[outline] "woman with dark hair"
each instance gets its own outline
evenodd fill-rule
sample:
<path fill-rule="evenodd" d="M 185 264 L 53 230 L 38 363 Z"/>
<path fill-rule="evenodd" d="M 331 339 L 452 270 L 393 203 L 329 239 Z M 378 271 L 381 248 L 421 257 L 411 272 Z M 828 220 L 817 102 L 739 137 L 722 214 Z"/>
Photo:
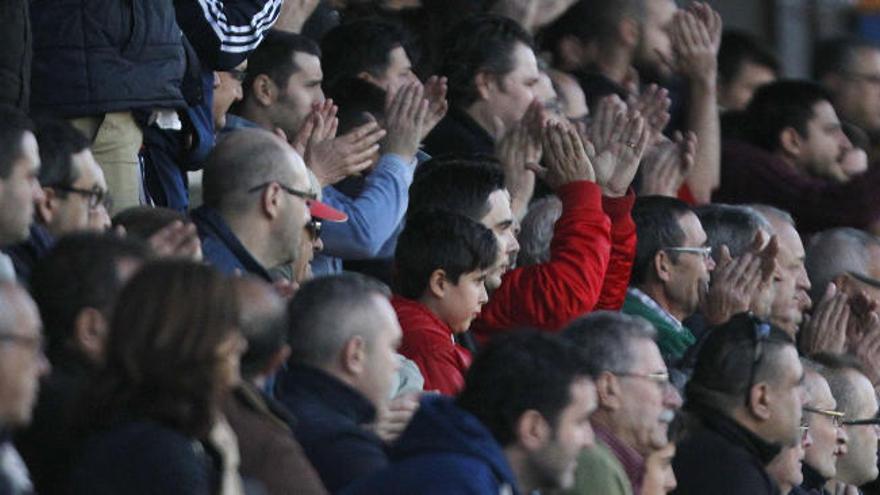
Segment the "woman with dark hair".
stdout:
<path fill-rule="evenodd" d="M 185 261 L 164 261 L 145 266 L 122 291 L 113 314 L 106 346 L 106 361 L 89 397 L 85 421 L 90 436 L 84 445 L 71 481 L 72 493 L 105 494 L 224 494 L 242 493 L 237 471 L 238 451 L 234 436 L 219 412 L 219 401 L 239 380 L 239 360 L 247 345 L 238 330 L 239 311 L 233 284 L 209 267 Z"/>

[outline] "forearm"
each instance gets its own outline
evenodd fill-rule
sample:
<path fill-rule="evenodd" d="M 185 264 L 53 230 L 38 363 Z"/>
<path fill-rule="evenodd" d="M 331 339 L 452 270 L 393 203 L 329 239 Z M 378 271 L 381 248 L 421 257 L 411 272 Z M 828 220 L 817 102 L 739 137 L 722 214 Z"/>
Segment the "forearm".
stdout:
<path fill-rule="evenodd" d="M 716 97 L 716 87 L 714 77 L 710 77 L 703 80 L 691 80 L 690 87 L 690 97 L 688 113 L 688 128 L 697 134 L 697 143 L 695 157 L 695 164 L 687 180 L 688 185 L 697 201 L 702 204 L 710 202 L 713 190 L 717 188 L 720 183 L 720 122 Z"/>

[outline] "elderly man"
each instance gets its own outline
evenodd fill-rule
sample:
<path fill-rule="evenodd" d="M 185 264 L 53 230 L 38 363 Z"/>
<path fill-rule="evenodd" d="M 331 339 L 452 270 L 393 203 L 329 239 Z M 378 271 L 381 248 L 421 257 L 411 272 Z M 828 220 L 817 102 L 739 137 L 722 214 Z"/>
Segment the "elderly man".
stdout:
<path fill-rule="evenodd" d="M 817 304 L 827 289 L 828 284 L 832 283 L 843 292 L 852 297 L 861 291 L 875 302 L 880 302 L 880 293 L 875 285 L 870 284 L 870 280 L 880 280 L 880 238 L 857 229 L 843 227 L 820 232 L 811 237 L 806 248 L 806 268 L 812 283 L 811 297 L 814 304 Z"/>
<path fill-rule="evenodd" d="M 707 295 L 710 275 L 715 266 L 707 236 L 696 215 L 688 205 L 676 199 L 658 196 L 650 196 L 637 199 L 633 214 L 637 229 L 637 248 L 630 286 L 622 312 L 644 317 L 656 328 L 658 345 L 664 360 L 675 366 L 697 339 L 690 330 L 682 325 L 682 321 L 694 313 Z"/>
<path fill-rule="evenodd" d="M 49 372 L 49 364 L 42 350 L 41 321 L 35 304 L 22 288 L 10 282 L 2 282 L 0 286 L 0 430 L 7 432 L 27 425 L 31 422 L 32 409 L 36 401 L 40 377 Z M 23 495 L 33 493 L 33 488 L 26 468 L 7 434 L 0 438 L 0 494 Z"/>
<path fill-rule="evenodd" d="M 237 271 L 250 273 L 271 282 L 270 269 L 288 265 L 299 260 L 311 260 L 314 250 L 313 242 L 303 242 L 303 237 L 317 241 L 320 231 L 319 220 L 340 221 L 347 219 L 344 214 L 317 200 L 304 163 L 297 153 L 281 139 L 266 131 L 255 129 L 243 129 L 228 134 L 221 139 L 211 154 L 205 167 L 203 182 L 205 204 L 192 213 L 193 221 L 197 224 L 205 260 L 227 274 Z"/>
<path fill-rule="evenodd" d="M 874 388 L 869 380 L 862 371 L 858 362 L 850 358 L 831 355 L 820 355 L 815 357 L 816 361 L 823 366 L 821 372 L 828 382 L 832 394 L 837 401 L 837 409 L 846 415 L 842 420 L 848 439 L 846 452 L 838 457 L 836 465 L 836 473 L 833 480 L 840 483 L 857 487 L 874 480 L 878 477 L 877 455 L 878 445 L 878 403 Z"/>
<path fill-rule="evenodd" d="M 574 343 L 597 369 L 596 383 L 598 406 L 590 421 L 601 444 L 596 448 L 583 451 L 578 461 L 575 487 L 566 493 L 573 495 L 599 494 L 606 495 L 640 493 L 645 473 L 647 456 L 669 444 L 667 430 L 676 410 L 681 406 L 681 398 L 669 381 L 669 374 L 654 340 L 657 331 L 642 318 L 609 312 L 596 312 L 574 322 L 565 329 L 563 335 Z"/>
<path fill-rule="evenodd" d="M 386 466 L 388 461 L 383 440 L 363 426 L 376 420 L 376 411 L 388 402 L 399 363 L 395 352 L 403 336 L 389 298 L 390 293 L 385 286 L 366 277 L 352 274 L 318 278 L 303 285 L 289 304 L 288 343 L 292 349 L 287 368 L 280 376 L 277 391 L 280 400 L 297 419 L 290 426 L 329 491 L 337 492 L 356 479 L 370 474 Z"/>
<path fill-rule="evenodd" d="M 845 416 L 843 412 L 838 411 L 837 403 L 826 380 L 822 375 L 825 367 L 807 359 L 801 359 L 805 372 L 804 385 L 808 400 L 804 408 L 804 423 L 808 428 L 812 444 L 805 449 L 802 485 L 794 489 L 795 494 L 827 493 L 824 488 L 827 482 L 836 477 L 836 465 L 839 457 L 846 453 L 848 437 L 843 424 Z"/>
<path fill-rule="evenodd" d="M 673 493 L 681 495 L 700 494 L 732 495 L 737 494 L 769 495 L 778 493 L 776 485 L 764 468 L 784 447 L 795 446 L 802 438 L 800 427 L 804 399 L 803 382 L 804 372 L 792 340 L 785 332 L 746 313 L 740 313 L 711 333 L 700 350 L 692 378 L 686 388 L 686 410 L 691 418 L 683 439 L 679 444 L 673 465 L 680 485 Z"/>

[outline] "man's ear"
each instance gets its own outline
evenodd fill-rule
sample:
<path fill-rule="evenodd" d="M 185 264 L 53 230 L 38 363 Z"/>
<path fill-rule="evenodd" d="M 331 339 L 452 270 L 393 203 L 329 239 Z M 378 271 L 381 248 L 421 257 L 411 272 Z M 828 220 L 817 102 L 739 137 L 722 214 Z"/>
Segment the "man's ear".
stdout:
<path fill-rule="evenodd" d="M 801 156 L 803 145 L 803 138 L 793 127 L 786 127 L 779 133 L 779 145 L 785 154 L 790 156 L 797 157 Z"/>
<path fill-rule="evenodd" d="M 440 269 L 436 269 L 430 275 L 428 283 L 428 291 L 430 295 L 437 299 L 444 299 L 449 283 L 444 270 Z"/>
<path fill-rule="evenodd" d="M 94 362 L 99 362 L 103 361 L 104 352 L 108 328 L 108 323 L 105 317 L 98 309 L 87 307 L 80 310 L 75 319 L 73 337 L 76 348 L 82 352 Z"/>
<path fill-rule="evenodd" d="M 626 46 L 634 48 L 638 45 L 641 34 L 641 30 L 637 21 L 629 17 L 625 17 L 620 20 L 617 31 L 618 37 L 624 42 Z"/>
<path fill-rule="evenodd" d="M 765 382 L 761 382 L 754 385 L 749 392 L 749 400 L 748 409 L 751 414 L 760 419 L 766 421 L 772 416 L 770 405 L 770 386 Z"/>
<path fill-rule="evenodd" d="M 496 92 L 498 88 L 497 80 L 495 75 L 485 71 L 479 71 L 474 78 L 474 83 L 479 99 L 487 100 L 493 92 Z"/>
<path fill-rule="evenodd" d="M 518 419 L 516 423 L 515 428 L 518 443 L 529 451 L 537 451 L 544 447 L 553 434 L 552 429 L 547 421 L 540 412 L 531 409 L 524 412 Z"/>
<path fill-rule="evenodd" d="M 35 209 L 38 219 L 45 224 L 49 224 L 55 216 L 55 212 L 57 208 L 58 198 L 57 194 L 53 188 L 43 187 L 43 197 L 35 203 Z"/>
<path fill-rule="evenodd" d="M 356 76 L 356 78 L 363 80 L 378 87 L 383 87 L 376 78 L 367 71 L 360 71 Z"/>
<path fill-rule="evenodd" d="M 668 252 L 661 249 L 654 255 L 653 264 L 655 273 L 659 280 L 664 282 L 668 282 L 672 279 L 673 262 Z"/>
<path fill-rule="evenodd" d="M 595 383 L 599 408 L 606 409 L 614 411 L 619 409 L 621 405 L 620 401 L 621 393 L 618 379 L 611 373 L 607 372 L 603 372 L 596 378 Z"/>
<path fill-rule="evenodd" d="M 277 184 L 272 183 L 262 190 L 260 197 L 260 204 L 263 214 L 267 217 L 272 220 L 276 219 L 280 214 L 281 204 L 281 197 L 284 193 Z"/>
<path fill-rule="evenodd" d="M 340 364 L 343 370 L 348 374 L 356 376 L 362 376 L 366 369 L 367 355 L 366 342 L 362 336 L 356 335 L 351 338 L 345 343 L 341 357 L 342 362 Z"/>
<path fill-rule="evenodd" d="M 267 74 L 260 74 L 255 77 L 252 85 L 250 91 L 253 97 L 263 106 L 268 107 L 277 102 L 279 90 L 274 81 Z"/>

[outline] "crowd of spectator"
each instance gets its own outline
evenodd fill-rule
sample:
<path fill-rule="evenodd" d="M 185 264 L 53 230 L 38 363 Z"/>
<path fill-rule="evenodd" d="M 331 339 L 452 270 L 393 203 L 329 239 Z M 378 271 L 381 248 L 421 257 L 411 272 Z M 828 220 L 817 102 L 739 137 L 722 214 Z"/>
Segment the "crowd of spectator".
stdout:
<path fill-rule="evenodd" d="M 675 0 L 217 0 L 85 1 L 1 0 L 0 102 L 0 495 L 87 494 L 274 495 L 278 494 L 879 495 L 880 274 L 880 44 L 851 36 L 822 40 L 814 47 L 812 79 L 783 79 L 776 55 L 748 33 L 724 29 L 721 16 L 705 2 L 678 5 Z"/>

